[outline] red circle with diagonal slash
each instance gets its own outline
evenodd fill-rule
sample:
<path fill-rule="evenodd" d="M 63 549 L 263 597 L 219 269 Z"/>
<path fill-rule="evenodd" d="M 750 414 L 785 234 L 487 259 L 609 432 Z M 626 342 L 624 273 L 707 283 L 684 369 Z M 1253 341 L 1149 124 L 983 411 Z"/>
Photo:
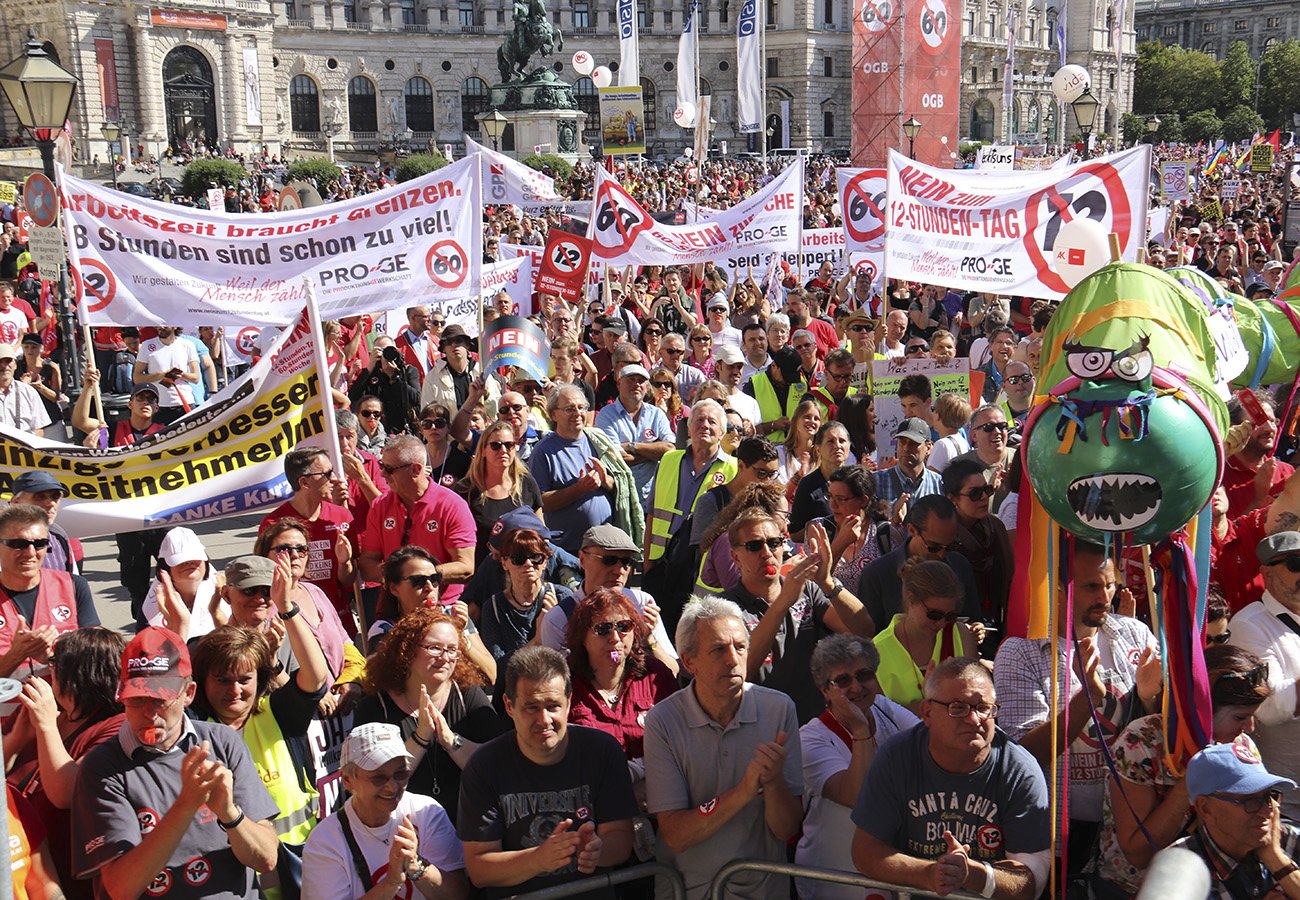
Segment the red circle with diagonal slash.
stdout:
<path fill-rule="evenodd" d="M 24 191 L 24 202 L 36 225 L 40 227 L 48 227 L 53 226 L 58 217 L 59 203 L 57 192 L 53 183 L 48 177 L 40 173 L 33 173 L 27 180 Z"/>
<path fill-rule="evenodd" d="M 1041 283 L 1052 290 L 1066 295 L 1070 289 L 1051 265 L 1044 248 L 1039 241 L 1037 229 L 1043 221 L 1040 207 L 1045 203 L 1053 203 L 1052 196 L 1058 196 L 1062 187 L 1077 195 L 1080 187 L 1096 187 L 1098 180 L 1103 194 L 1107 200 L 1108 232 L 1118 234 L 1122 253 L 1131 241 L 1133 216 L 1122 177 L 1110 163 L 1091 163 L 1083 166 L 1067 179 L 1033 194 L 1026 205 L 1023 243 Z M 1063 221 L 1071 220 L 1063 215 Z"/>
<path fill-rule="evenodd" d="M 886 174 L 884 169 L 865 169 L 850 179 L 845 188 L 841 211 L 847 236 L 853 241 L 866 245 L 879 241 L 884 236 L 886 215 L 874 198 L 875 194 L 884 197 L 886 185 Z M 849 214 L 855 198 L 863 200 L 866 214 L 857 219 Z M 877 182 L 879 191 L 873 191 Z"/>
<path fill-rule="evenodd" d="M 651 225 L 649 217 L 638 210 L 638 206 L 616 181 L 607 180 L 602 183 L 597 193 L 592 220 L 596 227 L 593 231 L 592 256 L 608 259 L 614 258 L 630 249 L 641 232 L 649 229 Z M 612 208 L 615 220 L 611 228 L 600 229 L 599 224 L 604 207 Z M 626 210 L 629 214 L 626 222 L 619 210 Z M 619 196 L 625 201 L 620 203 Z"/>
<path fill-rule="evenodd" d="M 434 244 L 427 253 L 425 263 L 427 273 L 435 285 L 447 289 L 459 288 L 465 281 L 469 270 L 467 255 L 456 240 L 443 240 Z"/>
<path fill-rule="evenodd" d="M 240 329 L 235 338 L 235 346 L 238 352 L 245 356 L 251 357 L 255 354 L 256 349 L 257 340 L 261 332 L 260 328 L 250 326 Z"/>
<path fill-rule="evenodd" d="M 84 274 L 80 272 L 75 273 L 79 296 L 83 296 L 87 299 L 86 312 L 91 313 L 101 311 L 109 306 L 114 298 L 116 290 L 116 280 L 110 270 L 103 262 L 93 259 L 82 259 L 82 266 L 87 270 Z"/>

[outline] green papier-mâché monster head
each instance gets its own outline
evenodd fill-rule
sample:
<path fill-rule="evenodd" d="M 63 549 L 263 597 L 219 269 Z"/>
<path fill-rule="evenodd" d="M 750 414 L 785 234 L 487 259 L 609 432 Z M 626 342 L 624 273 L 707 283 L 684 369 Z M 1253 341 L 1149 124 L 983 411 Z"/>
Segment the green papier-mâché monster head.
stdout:
<path fill-rule="evenodd" d="M 1215 350 L 1206 321 L 1205 307 L 1176 281 L 1159 270 L 1144 265 L 1119 263 L 1107 266 L 1080 282 L 1061 303 L 1044 334 L 1039 390 L 1025 436 L 1026 469 L 1038 498 L 1049 516 L 1068 532 L 1099 543 L 1126 533 L 1134 543 L 1155 543 L 1183 527 L 1209 500 L 1223 468 L 1221 436 L 1227 425 L 1226 408 L 1214 389 Z"/>

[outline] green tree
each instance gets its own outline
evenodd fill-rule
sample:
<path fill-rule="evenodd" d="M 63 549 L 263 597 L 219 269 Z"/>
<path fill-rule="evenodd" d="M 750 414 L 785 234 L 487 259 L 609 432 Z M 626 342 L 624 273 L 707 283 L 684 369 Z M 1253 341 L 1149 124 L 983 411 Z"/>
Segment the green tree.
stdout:
<path fill-rule="evenodd" d="M 1184 141 L 1184 123 L 1178 113 L 1170 113 L 1160 116 L 1160 125 L 1156 135 L 1157 142 L 1177 143 Z"/>
<path fill-rule="evenodd" d="M 1290 40 L 1276 44 L 1264 53 L 1261 60 L 1260 75 L 1259 112 L 1271 127 L 1293 128 L 1291 115 L 1300 111 L 1300 41 Z"/>
<path fill-rule="evenodd" d="M 1138 57 L 1134 85 L 1134 112 L 1138 114 L 1176 112 L 1186 117 L 1196 112 L 1216 109 L 1221 105 L 1223 91 L 1221 76 L 1217 62 L 1208 54 L 1153 42 L 1141 42 L 1138 48 Z"/>
<path fill-rule="evenodd" d="M 199 159 L 189 164 L 185 169 L 182 176 L 182 191 L 191 198 L 199 199 L 214 183 L 224 188 L 229 187 L 237 188 L 241 179 L 248 177 L 248 172 L 239 163 L 224 159 Z"/>
<path fill-rule="evenodd" d="M 1219 66 L 1223 95 L 1223 108 L 1230 109 L 1239 106 L 1253 106 L 1256 74 L 1256 66 L 1244 41 L 1233 41 L 1228 47 L 1225 57 Z"/>
<path fill-rule="evenodd" d="M 433 152 L 424 154 L 414 154 L 401 159 L 397 166 L 396 177 L 398 182 L 403 182 L 417 178 L 446 166 L 448 162 L 440 152 L 434 150 Z"/>
<path fill-rule="evenodd" d="M 555 154 L 532 154 L 520 160 L 523 164 L 539 171 L 549 171 L 553 178 L 568 179 L 572 172 L 572 165 L 562 157 Z"/>
<path fill-rule="evenodd" d="M 292 181 L 305 181 L 311 183 L 323 197 L 327 195 L 329 183 L 341 177 L 341 171 L 338 166 L 326 159 L 299 159 L 291 163 L 287 170 L 287 180 Z"/>
<path fill-rule="evenodd" d="M 1224 128 L 1223 123 L 1213 111 L 1203 110 L 1189 115 L 1183 125 L 1183 137 L 1188 141 L 1202 141 L 1209 142 L 1218 140 L 1222 136 Z"/>
<path fill-rule="evenodd" d="M 1240 105 L 1232 109 L 1223 121 L 1223 137 L 1229 142 L 1249 141 L 1255 135 L 1263 131 L 1263 120 L 1261 116 L 1248 106 Z"/>
<path fill-rule="evenodd" d="M 1135 144 L 1144 140 L 1147 133 L 1146 122 L 1146 117 L 1141 116 L 1126 112 L 1121 118 L 1120 126 L 1124 144 Z"/>

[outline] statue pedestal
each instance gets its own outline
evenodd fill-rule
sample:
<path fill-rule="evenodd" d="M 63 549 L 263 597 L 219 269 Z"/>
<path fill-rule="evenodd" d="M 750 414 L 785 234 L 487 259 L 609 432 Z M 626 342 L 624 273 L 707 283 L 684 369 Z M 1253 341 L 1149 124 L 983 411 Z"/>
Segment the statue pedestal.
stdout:
<path fill-rule="evenodd" d="M 559 79 L 551 69 L 541 69 L 522 80 L 497 84 L 491 90 L 490 101 L 491 109 L 479 117 L 480 122 L 491 115 L 494 108 L 506 119 L 508 125 L 500 140 L 500 150 L 519 158 L 531 155 L 540 146 L 540 152 L 558 155 L 572 163 L 591 156 L 582 138 L 586 114 L 579 110 L 571 86 Z"/>

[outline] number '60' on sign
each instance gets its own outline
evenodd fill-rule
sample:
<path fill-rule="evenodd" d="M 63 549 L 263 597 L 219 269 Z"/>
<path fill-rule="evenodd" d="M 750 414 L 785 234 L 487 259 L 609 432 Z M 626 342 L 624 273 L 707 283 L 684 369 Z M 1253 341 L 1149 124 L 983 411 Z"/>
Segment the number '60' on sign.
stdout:
<path fill-rule="evenodd" d="M 462 247 L 455 240 L 444 240 L 436 243 L 430 248 L 426 257 L 426 269 L 430 278 L 436 286 L 446 289 L 454 289 L 459 287 L 465 282 L 469 268 L 467 256 Z"/>

